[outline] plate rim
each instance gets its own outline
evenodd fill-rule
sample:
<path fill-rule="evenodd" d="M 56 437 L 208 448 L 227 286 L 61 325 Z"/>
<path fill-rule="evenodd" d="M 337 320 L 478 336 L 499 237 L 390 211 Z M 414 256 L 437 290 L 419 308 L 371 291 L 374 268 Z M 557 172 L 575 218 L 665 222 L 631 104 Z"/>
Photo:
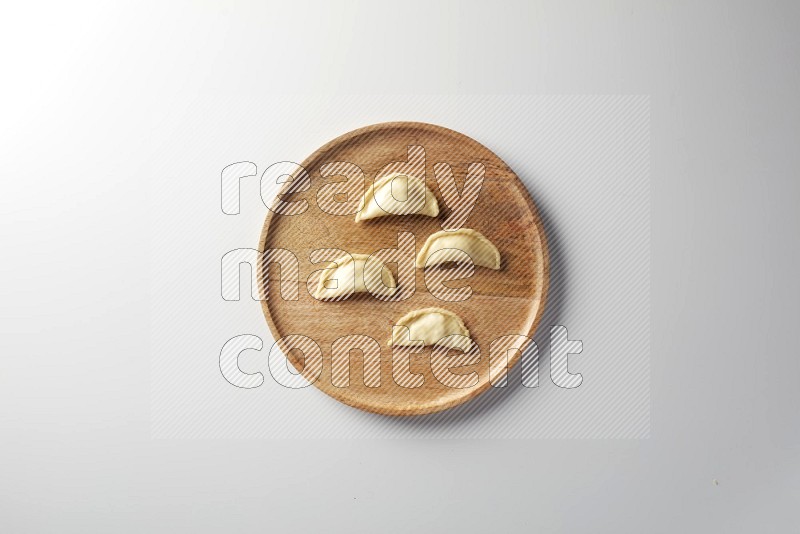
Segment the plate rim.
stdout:
<path fill-rule="evenodd" d="M 430 123 L 413 121 L 392 121 L 372 124 L 349 131 L 330 140 L 304 159 L 300 165 L 307 170 L 308 164 L 329 150 L 362 135 L 374 133 L 378 131 L 402 128 L 407 129 L 415 128 L 449 136 L 468 142 L 488 151 L 513 175 L 513 184 L 524 199 L 533 216 L 535 228 L 541 245 L 542 265 L 542 281 L 540 303 L 529 331 L 526 336 L 529 340 L 508 360 L 507 373 L 519 362 L 523 352 L 529 347 L 543 317 L 547 304 L 550 281 L 550 255 L 543 220 L 528 189 L 513 169 L 491 149 L 469 136 L 446 127 Z M 404 408 L 400 407 L 388 408 L 384 406 L 378 407 L 357 398 L 347 399 L 335 396 L 332 392 L 318 384 L 319 380 L 312 382 L 316 389 L 342 404 L 367 412 L 388 416 L 418 416 L 436 413 L 450 409 L 470 401 L 488 390 L 492 381 L 488 375 L 484 380 L 465 394 L 440 403 L 431 402 Z M 265 249 L 270 227 L 275 213 L 272 208 L 277 204 L 278 198 L 291 184 L 290 180 L 284 184 L 274 198 L 263 223 L 258 245 L 259 257 L 257 268 L 257 276 L 262 312 L 275 342 L 282 337 L 276 326 L 264 294 L 262 253 Z M 286 358 L 299 373 L 303 373 L 304 366 L 290 354 L 284 354 Z"/>

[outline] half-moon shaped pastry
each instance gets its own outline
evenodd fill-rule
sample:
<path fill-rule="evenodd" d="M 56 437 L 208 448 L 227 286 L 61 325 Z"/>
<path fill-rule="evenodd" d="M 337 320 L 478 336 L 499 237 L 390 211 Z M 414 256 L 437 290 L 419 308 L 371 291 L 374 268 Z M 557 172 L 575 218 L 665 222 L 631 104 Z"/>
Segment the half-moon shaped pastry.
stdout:
<path fill-rule="evenodd" d="M 418 178 L 400 173 L 393 173 L 378 180 L 369 187 L 362 199 L 355 217 L 355 222 L 390 215 L 409 215 L 414 214 L 435 217 L 439 214 L 438 201 L 424 181 Z M 393 182 L 397 193 L 406 192 L 405 200 L 398 200 L 392 193 Z"/>
<path fill-rule="evenodd" d="M 425 308 L 410 312 L 398 320 L 392 333 L 392 337 L 389 342 L 389 346 L 413 346 L 415 341 L 422 341 L 425 346 L 434 345 L 440 343 L 451 348 L 456 348 L 468 353 L 472 346 L 472 341 L 469 336 L 469 332 L 461 318 L 453 312 L 439 308 Z M 402 328 L 396 326 L 408 327 L 409 335 L 407 336 Z"/>
<path fill-rule="evenodd" d="M 416 263 L 417 268 L 423 268 L 427 265 L 433 265 L 455 261 L 459 261 L 458 252 L 448 254 L 448 251 L 453 249 L 462 251 L 469 255 L 475 265 L 497 270 L 500 269 L 501 262 L 499 250 L 481 233 L 472 229 L 463 228 L 453 231 L 439 231 L 429 236 L 417 256 Z M 429 264 L 429 260 L 436 251 L 445 251 L 440 253 Z"/>
<path fill-rule="evenodd" d="M 384 264 L 379 262 L 380 268 L 370 268 L 365 274 L 365 266 L 370 255 L 353 253 L 334 260 L 337 266 L 326 269 L 322 272 L 313 296 L 318 300 L 337 299 L 344 297 L 348 297 L 352 294 L 362 292 L 368 292 L 365 282 L 365 275 L 376 281 L 371 282 L 370 286 L 383 288 L 377 293 L 382 296 L 392 296 L 397 289 L 395 280 L 391 272 Z M 382 279 L 383 285 L 376 283 L 379 275 Z M 331 285 L 336 287 L 327 287 Z"/>

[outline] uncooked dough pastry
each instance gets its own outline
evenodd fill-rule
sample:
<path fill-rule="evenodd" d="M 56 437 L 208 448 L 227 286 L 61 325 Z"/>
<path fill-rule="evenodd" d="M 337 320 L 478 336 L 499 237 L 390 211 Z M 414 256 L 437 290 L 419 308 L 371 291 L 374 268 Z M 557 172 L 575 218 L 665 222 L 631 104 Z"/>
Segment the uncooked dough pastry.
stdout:
<path fill-rule="evenodd" d="M 356 222 L 369 219 L 391 215 L 407 215 L 414 214 L 435 217 L 440 213 L 437 200 L 424 181 L 418 178 L 399 173 L 393 173 L 374 182 L 369 188 L 362 199 L 355 217 Z M 397 194 L 407 193 L 405 201 L 398 200 L 392 193 L 393 183 Z M 424 194 L 424 204 L 420 203 Z"/>
<path fill-rule="evenodd" d="M 334 260 L 337 266 L 327 269 L 322 272 L 315 292 L 314 297 L 321 300 L 332 299 L 360 292 L 368 292 L 365 281 L 365 267 L 367 261 L 370 256 L 366 254 L 353 253 Z M 397 289 L 395 280 L 390 270 L 381 262 L 376 259 L 377 263 L 366 272 L 366 276 L 370 276 L 370 286 L 381 288 L 376 293 L 382 296 L 392 296 Z M 383 285 L 376 282 L 379 275 L 382 279 Z M 332 285 L 336 287 L 327 287 Z"/>
<path fill-rule="evenodd" d="M 449 249 L 461 250 L 470 256 L 475 265 L 497 270 L 501 264 L 499 251 L 483 234 L 472 229 L 463 228 L 453 231 L 439 231 L 429 236 L 419 253 L 416 260 L 417 268 L 423 268 L 427 265 L 434 265 L 459 260 L 458 253 L 447 254 Z M 429 258 L 436 252 L 441 250 L 445 251 L 438 254 L 433 258 L 432 263 L 428 263 Z"/>
<path fill-rule="evenodd" d="M 449 338 L 441 343 L 447 347 L 454 348 L 467 352 L 471 349 L 472 343 L 469 332 L 461 318 L 453 312 L 439 308 L 425 308 L 410 312 L 396 322 L 396 326 L 403 326 L 408 328 L 410 336 L 406 336 L 403 329 L 393 328 L 392 338 L 389 342 L 389 346 L 413 346 L 415 340 L 422 341 L 425 346 L 437 344 L 445 337 L 458 333 L 456 337 Z"/>

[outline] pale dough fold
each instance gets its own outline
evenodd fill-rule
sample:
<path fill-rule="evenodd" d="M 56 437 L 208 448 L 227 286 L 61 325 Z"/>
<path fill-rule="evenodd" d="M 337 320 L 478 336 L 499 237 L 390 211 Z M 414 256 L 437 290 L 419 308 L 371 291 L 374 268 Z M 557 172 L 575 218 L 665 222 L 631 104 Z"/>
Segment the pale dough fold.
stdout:
<path fill-rule="evenodd" d="M 447 336 L 458 334 L 458 337 L 450 338 L 441 344 L 467 352 L 472 348 L 472 341 L 469 336 L 469 332 L 461 318 L 453 312 L 439 308 L 425 308 L 410 312 L 396 321 L 396 326 L 407 327 L 410 335 L 406 336 L 402 328 L 394 328 L 389 342 L 389 346 L 413 346 L 415 341 L 422 341 L 425 346 L 434 345 Z"/>
<path fill-rule="evenodd" d="M 365 274 L 366 263 L 370 255 L 354 253 L 335 260 L 336 266 L 323 271 L 318 282 L 314 297 L 318 299 L 334 299 L 356 293 L 363 292 L 368 292 L 365 281 L 365 276 L 370 276 L 370 286 L 382 288 L 376 294 L 383 296 L 392 296 L 396 290 L 396 283 L 391 271 L 380 261 Z M 336 288 L 326 287 L 332 280 L 336 280 Z M 376 283 L 379 275 L 384 284 Z"/>
<path fill-rule="evenodd" d="M 458 260 L 457 253 L 449 254 L 445 252 L 436 255 L 432 263 L 428 263 L 429 259 L 436 251 L 452 249 L 460 250 L 469 255 L 475 265 L 497 270 L 500 269 L 501 262 L 499 250 L 481 233 L 472 229 L 463 228 L 453 231 L 439 231 L 429 236 L 417 256 L 416 263 L 417 268 L 423 268 L 427 265 L 434 265 Z"/>
<path fill-rule="evenodd" d="M 418 178 L 400 173 L 393 173 L 374 182 L 368 189 L 362 199 L 355 217 L 355 222 L 390 215 L 407 215 L 414 214 L 435 217 L 440 213 L 437 199 L 426 185 L 424 181 Z M 395 185 L 395 191 L 403 191 L 408 193 L 405 201 L 400 201 L 392 195 L 392 184 L 393 180 Z M 424 204 L 418 202 L 424 196 Z"/>

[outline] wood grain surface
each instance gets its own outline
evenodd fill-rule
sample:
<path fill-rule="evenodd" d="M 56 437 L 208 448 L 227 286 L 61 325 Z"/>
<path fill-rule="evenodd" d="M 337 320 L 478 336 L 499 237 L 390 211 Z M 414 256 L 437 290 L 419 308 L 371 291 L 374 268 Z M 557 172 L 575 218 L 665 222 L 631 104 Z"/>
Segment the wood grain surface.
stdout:
<path fill-rule="evenodd" d="M 263 228 L 258 250 L 285 249 L 293 252 L 299 260 L 299 281 L 273 264 L 259 266 L 263 312 L 275 340 L 294 333 L 312 338 L 322 351 L 322 373 L 313 385 L 332 397 L 356 408 L 387 415 L 419 415 L 439 411 L 461 404 L 491 387 L 489 373 L 489 346 L 496 338 L 513 333 L 532 337 L 544 308 L 549 278 L 547 249 L 542 223 L 527 190 L 511 169 L 486 147 L 466 136 L 443 127 L 421 123 L 399 122 L 378 124 L 356 130 L 332 140 L 301 163 L 312 181 L 309 190 L 279 195 L 286 201 L 307 200 L 309 208 L 302 214 L 289 216 L 268 212 Z M 449 210 L 442 198 L 432 166 L 440 161 L 451 165 L 458 187 L 462 189 L 469 164 L 478 163 L 485 165 L 485 178 L 480 195 L 464 227 L 479 230 L 497 246 L 502 257 L 500 271 L 476 267 L 472 277 L 447 283 L 451 287 L 472 286 L 472 296 L 463 302 L 442 302 L 427 290 L 422 269 L 416 269 L 415 293 L 405 301 L 385 302 L 363 293 L 338 302 L 318 301 L 309 294 L 307 281 L 314 285 L 319 271 L 330 264 L 310 262 L 309 255 L 315 249 L 338 248 L 353 253 L 372 253 L 379 249 L 397 247 L 399 232 L 413 232 L 418 252 L 428 236 L 440 230 Z M 365 189 L 390 162 L 406 161 L 410 145 L 425 147 L 425 181 L 438 200 L 441 212 L 437 218 L 418 216 L 391 216 L 355 223 L 353 215 L 330 215 L 317 206 L 317 192 L 326 184 L 345 180 L 342 176 L 322 178 L 319 168 L 329 162 L 343 161 L 355 163 L 365 173 Z M 431 370 L 443 362 L 432 362 L 432 347 L 410 356 L 410 370 L 425 378 L 420 388 L 402 387 L 393 378 L 392 350 L 387 344 L 396 320 L 412 310 L 429 307 L 445 308 L 458 314 L 465 322 L 481 353 L 464 360 L 471 363 L 451 371 L 458 376 L 477 372 L 477 383 L 469 387 L 446 387 Z M 363 352 L 355 350 L 350 353 L 349 386 L 340 388 L 332 383 L 331 345 L 337 338 L 355 334 L 370 336 L 381 344 L 380 387 L 368 387 L 364 382 Z M 281 299 L 278 283 L 263 283 L 279 279 L 300 285 L 298 301 Z M 300 350 L 290 350 L 286 357 L 297 370 L 314 379 Z M 508 367 L 518 362 L 520 351 L 511 351 Z"/>

